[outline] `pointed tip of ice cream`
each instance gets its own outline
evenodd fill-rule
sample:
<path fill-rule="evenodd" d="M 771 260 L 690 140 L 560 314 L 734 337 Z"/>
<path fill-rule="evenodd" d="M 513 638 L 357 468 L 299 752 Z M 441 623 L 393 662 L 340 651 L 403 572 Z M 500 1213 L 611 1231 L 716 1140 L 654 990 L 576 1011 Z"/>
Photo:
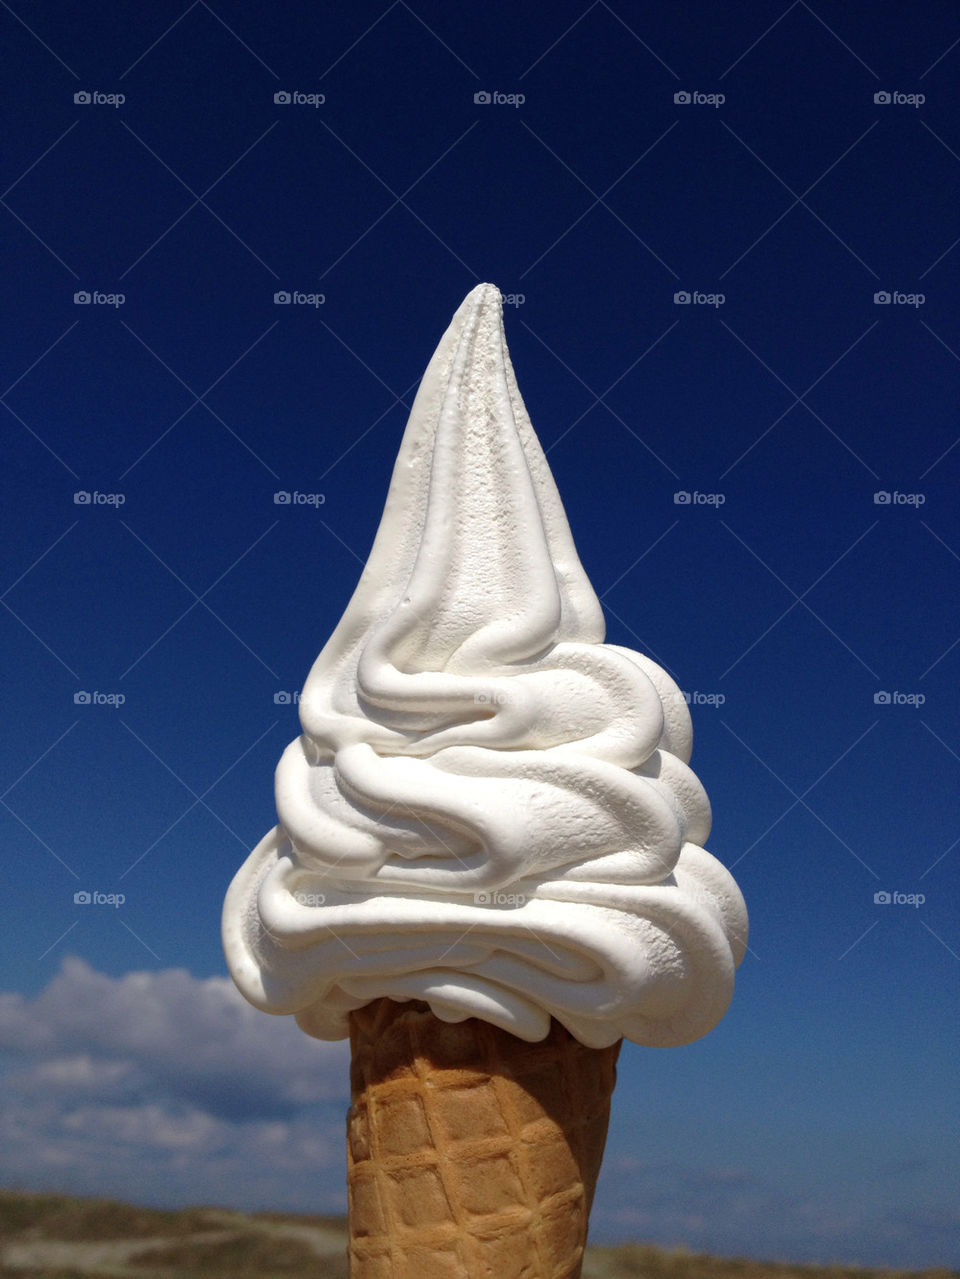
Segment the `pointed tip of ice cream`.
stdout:
<path fill-rule="evenodd" d="M 552 640 L 602 643 L 605 631 L 601 607 L 578 559 L 555 482 L 527 415 L 511 364 L 503 323 L 504 296 L 496 284 L 484 281 L 471 288 L 458 307 L 423 375 L 402 441 L 380 527 L 355 596 L 317 665 L 327 678 L 334 663 L 344 658 L 342 643 L 353 645 L 376 630 L 381 641 L 395 624 L 409 646 L 402 663 L 409 671 L 414 649 L 430 670 L 446 670 L 455 661 L 518 660 L 520 653 L 538 652 Z M 416 645 L 408 632 L 412 617 L 422 620 Z"/>
<path fill-rule="evenodd" d="M 491 283 L 479 283 L 467 295 L 465 300 L 470 302 L 471 299 L 501 302 L 502 296 L 500 289 L 495 285 Z"/>
<path fill-rule="evenodd" d="M 502 315 L 502 293 L 496 285 L 489 283 L 482 283 L 475 286 L 466 296 L 459 310 L 468 310 L 472 312 L 486 313 L 490 318 L 499 322 Z"/>

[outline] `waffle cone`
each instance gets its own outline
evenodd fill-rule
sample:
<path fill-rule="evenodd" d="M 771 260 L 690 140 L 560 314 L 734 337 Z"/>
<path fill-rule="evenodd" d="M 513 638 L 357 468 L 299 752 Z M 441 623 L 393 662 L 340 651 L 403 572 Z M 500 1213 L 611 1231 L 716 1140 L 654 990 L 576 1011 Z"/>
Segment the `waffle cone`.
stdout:
<path fill-rule="evenodd" d="M 348 1178 L 351 1278 L 361 1279 L 579 1279 L 590 1208 L 602 1158 L 620 1043 L 601 1050 L 587 1049 L 555 1020 L 545 1041 L 530 1044 L 477 1018 L 450 1025 L 436 1018 L 424 1002 L 398 1003 L 384 997 L 351 1014 L 351 1106 L 348 1117 Z"/>

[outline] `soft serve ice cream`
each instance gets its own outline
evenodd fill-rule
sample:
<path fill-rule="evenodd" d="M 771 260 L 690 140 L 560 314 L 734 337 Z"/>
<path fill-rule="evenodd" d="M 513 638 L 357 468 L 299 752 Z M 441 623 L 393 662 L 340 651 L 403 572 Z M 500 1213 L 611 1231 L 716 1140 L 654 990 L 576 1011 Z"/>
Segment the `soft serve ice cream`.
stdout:
<path fill-rule="evenodd" d="M 301 736 L 286 749 L 275 772 L 278 825 L 253 852 L 228 890 L 222 933 L 230 970 L 243 995 L 266 1012 L 295 1015 L 302 1029 L 324 1040 L 346 1037 L 349 1012 L 379 997 L 425 1000 L 444 1021 L 478 1016 L 532 1042 L 544 1037 L 554 1016 L 585 1045 L 599 1049 L 624 1037 L 656 1047 L 689 1042 L 710 1030 L 726 1010 L 746 937 L 745 905 L 729 872 L 703 848 L 711 823 L 709 801 L 690 767 L 691 727 L 684 696 L 660 666 L 633 650 L 605 644 L 601 608 L 579 562 L 558 492 L 519 393 L 504 338 L 499 290 L 486 283 L 475 288 L 459 308 L 426 371 L 410 415 L 371 555 L 346 612 L 309 674 L 300 699 Z"/>

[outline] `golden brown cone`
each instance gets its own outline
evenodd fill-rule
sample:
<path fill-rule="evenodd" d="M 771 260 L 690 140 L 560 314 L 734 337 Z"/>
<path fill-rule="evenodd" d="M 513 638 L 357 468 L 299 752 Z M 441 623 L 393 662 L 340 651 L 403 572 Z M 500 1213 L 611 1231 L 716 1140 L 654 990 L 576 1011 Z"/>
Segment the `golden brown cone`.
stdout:
<path fill-rule="evenodd" d="M 397 1003 L 384 997 L 351 1014 L 351 1106 L 348 1117 L 348 1178 L 351 1279 L 579 1279 L 589 1214 L 604 1147 L 620 1042 L 602 1051 L 584 1047 L 554 1019 L 547 1039 L 532 1045 L 477 1018 L 450 1025 L 436 1018 L 424 1002 Z"/>

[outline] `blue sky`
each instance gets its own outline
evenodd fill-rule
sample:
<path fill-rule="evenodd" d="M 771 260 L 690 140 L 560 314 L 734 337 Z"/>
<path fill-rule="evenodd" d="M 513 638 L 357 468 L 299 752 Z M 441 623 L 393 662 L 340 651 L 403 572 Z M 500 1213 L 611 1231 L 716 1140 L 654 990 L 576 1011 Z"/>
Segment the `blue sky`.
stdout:
<path fill-rule="evenodd" d="M 751 910 L 752 938 L 730 1014 L 706 1040 L 665 1052 L 626 1046 L 592 1233 L 745 1255 L 897 1265 L 960 1264 L 954 1208 L 958 958 L 958 678 L 960 289 L 957 11 L 945 3 L 591 4 L 448 6 L 421 0 L 342 6 L 191 3 L 5 6 L 4 256 L 2 646 L 3 989 L 0 1032 L 10 1105 L 0 1166 L 3 1183 L 145 1199 L 332 1210 L 343 1206 L 345 1055 L 243 1005 L 226 979 L 218 932 L 222 895 L 241 860 L 273 823 L 272 769 L 298 727 L 292 697 L 345 607 L 371 544 L 416 382 L 457 304 L 482 279 L 500 286 L 517 378 L 560 489 L 582 561 L 606 609 L 609 640 L 649 652 L 692 694 L 696 769 L 715 807 L 711 851 L 734 870 Z M 74 901 L 76 893 L 123 894 L 123 904 Z M 277 506 L 278 490 L 324 497 Z"/>

